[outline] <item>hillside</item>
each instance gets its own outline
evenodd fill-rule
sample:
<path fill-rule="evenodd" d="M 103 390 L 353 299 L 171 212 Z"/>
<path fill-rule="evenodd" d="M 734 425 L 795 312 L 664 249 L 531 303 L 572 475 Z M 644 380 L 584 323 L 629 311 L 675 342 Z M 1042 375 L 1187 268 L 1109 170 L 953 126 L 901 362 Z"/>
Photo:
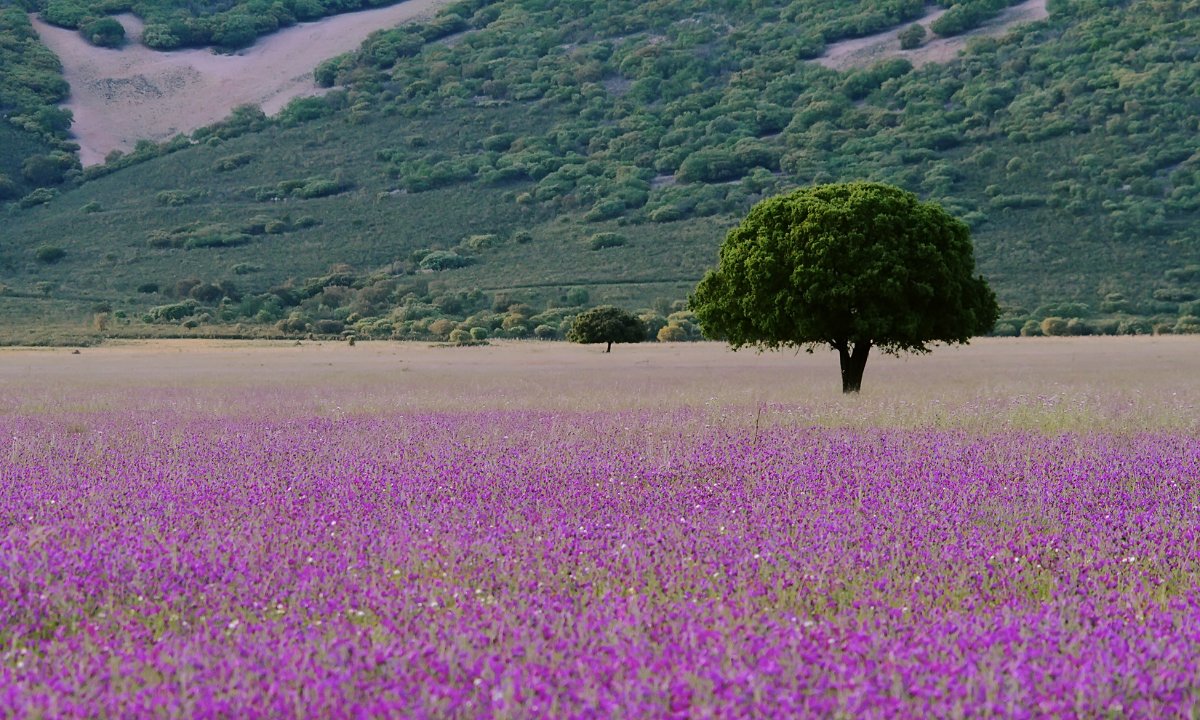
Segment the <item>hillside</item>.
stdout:
<path fill-rule="evenodd" d="M 933 22 L 922 2 L 684 2 L 546 3 L 532 0 L 458 2 L 431 21 L 375 35 L 355 53 L 319 65 L 315 79 L 338 90 L 292 102 L 274 120 L 252 110 L 161 146 L 150 145 L 9 206 L 0 258 L 0 310 L 11 325 L 80 324 L 93 317 L 110 332 L 252 332 L 254 327 L 381 336 L 446 336 L 453 328 L 483 327 L 490 333 L 557 335 L 576 306 L 608 301 L 650 310 L 664 323 L 708 265 L 726 229 L 758 198 L 798 184 L 857 178 L 893 182 L 942 203 L 973 225 L 979 262 L 1007 309 L 1000 333 L 1051 317 L 1076 318 L 1075 331 L 1186 330 L 1199 323 L 1200 99 L 1200 16 L 1193 2 L 1050 1 L 1045 19 L 1015 24 L 999 37 L 983 35 L 1007 11 L 1002 3 L 957 2 Z M 916 19 L 930 25 L 918 48 L 979 30 L 959 56 L 921 64 L 901 56 L 842 70 L 822 66 L 840 41 L 906 31 Z M 687 316 L 670 319 L 691 333 Z"/>
<path fill-rule="evenodd" d="M 206 49 L 182 49 L 167 53 L 141 45 L 145 24 L 131 13 L 117 16 L 129 41 L 120 49 L 93 47 L 76 32 L 37 20 L 33 24 L 42 40 L 63 62 L 64 76 L 73 90 L 64 107 L 73 114 L 72 139 L 80 145 L 79 156 L 83 167 L 103 162 L 111 151 L 130 152 L 140 140 L 160 142 L 224 119 L 235 106 L 251 104 L 273 116 L 293 98 L 320 94 L 312 74 L 315 61 L 356 49 L 371 32 L 432 14 L 438 7 L 448 4 L 447 0 L 407 0 L 400 4 L 340 15 L 283 29 L 236 53 L 214 53 Z"/>

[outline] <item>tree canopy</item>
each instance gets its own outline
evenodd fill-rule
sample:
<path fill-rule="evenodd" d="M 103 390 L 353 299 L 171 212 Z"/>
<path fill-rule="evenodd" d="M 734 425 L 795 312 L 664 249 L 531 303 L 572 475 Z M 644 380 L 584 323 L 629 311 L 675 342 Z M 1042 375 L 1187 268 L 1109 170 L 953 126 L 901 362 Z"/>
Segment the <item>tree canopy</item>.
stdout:
<path fill-rule="evenodd" d="M 844 392 L 857 392 L 869 351 L 874 346 L 889 354 L 927 352 L 929 342 L 966 343 L 970 337 L 991 330 L 1000 313 L 993 293 L 983 278 L 976 275 L 969 228 L 935 203 L 921 202 L 914 194 L 883 183 L 853 182 L 804 188 L 759 202 L 721 244 L 718 267 L 707 272 L 689 301 L 707 336 L 727 340 L 735 349 L 749 344 L 762 348 L 831 346 L 840 353 Z"/>
<path fill-rule="evenodd" d="M 627 311 L 613 306 L 599 306 L 584 312 L 576 317 L 567 336 L 568 340 L 578 343 L 607 343 L 606 352 L 610 352 L 612 343 L 634 343 L 643 341 L 646 336 L 646 329 L 643 323 L 638 317 Z"/>

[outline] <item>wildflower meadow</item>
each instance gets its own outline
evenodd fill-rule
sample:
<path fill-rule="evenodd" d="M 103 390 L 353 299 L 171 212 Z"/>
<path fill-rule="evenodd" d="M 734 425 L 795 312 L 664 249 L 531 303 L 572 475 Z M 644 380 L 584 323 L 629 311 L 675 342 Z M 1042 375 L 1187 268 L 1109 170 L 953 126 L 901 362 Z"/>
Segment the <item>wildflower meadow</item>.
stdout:
<path fill-rule="evenodd" d="M 1057 381 L 1018 396 L 1023 370 L 1004 387 L 923 396 L 897 366 L 880 365 L 877 394 L 843 400 L 833 386 L 805 395 L 741 354 L 725 377 L 755 377 L 752 403 L 727 386 L 716 398 L 664 380 L 666 390 L 612 403 L 642 357 L 594 366 L 582 389 L 505 396 L 525 361 L 514 349 L 482 349 L 518 359 L 494 381 L 479 367 L 447 372 L 454 350 L 410 372 L 335 368 L 324 387 L 318 362 L 297 371 L 298 388 L 267 369 L 221 384 L 217 376 L 168 383 L 117 358 L 91 379 L 30 384 L 10 358 L 0 359 L 6 397 L 0 419 L 0 717 L 679 717 L 1195 717 L 1200 711 L 1200 449 L 1194 388 L 1152 396 L 1090 378 Z"/>

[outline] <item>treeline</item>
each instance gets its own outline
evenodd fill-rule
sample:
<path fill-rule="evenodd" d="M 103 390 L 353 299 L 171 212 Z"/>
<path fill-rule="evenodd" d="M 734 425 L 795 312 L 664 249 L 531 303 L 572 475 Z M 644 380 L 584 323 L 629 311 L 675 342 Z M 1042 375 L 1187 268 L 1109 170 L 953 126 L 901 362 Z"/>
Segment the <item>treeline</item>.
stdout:
<path fill-rule="evenodd" d="M 400 266 L 363 274 L 345 266 L 334 266 L 328 274 L 298 282 L 290 281 L 259 293 L 241 292 L 233 280 L 207 282 L 192 278 L 168 284 L 146 282 L 137 289 L 142 293 L 171 300 L 135 317 L 106 305 L 95 308 L 102 325 L 123 324 L 175 325 L 187 329 L 223 327 L 226 333 L 237 326 L 271 326 L 279 335 L 446 341 L 463 344 L 495 338 L 556 340 L 565 338 L 575 317 L 589 306 L 589 292 L 582 287 L 564 288 L 557 301 L 540 310 L 507 293 L 487 294 L 478 290 L 451 290 L 427 276 L 424 265 L 414 264 L 408 273 Z M 662 300 L 637 312 L 647 330 L 646 340 L 689 341 L 703 338 L 698 325 L 683 301 Z M 242 268 L 243 273 L 256 272 L 257 268 Z"/>

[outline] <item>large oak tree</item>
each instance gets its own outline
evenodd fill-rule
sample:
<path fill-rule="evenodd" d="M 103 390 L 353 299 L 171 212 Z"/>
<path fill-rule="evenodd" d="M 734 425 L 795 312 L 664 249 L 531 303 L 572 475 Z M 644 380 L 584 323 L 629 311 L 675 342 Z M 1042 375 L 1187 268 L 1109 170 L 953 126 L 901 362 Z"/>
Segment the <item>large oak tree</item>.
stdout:
<path fill-rule="evenodd" d="M 937 205 L 891 185 L 855 182 L 807 187 L 759 202 L 722 243 L 718 266 L 705 275 L 689 301 L 707 337 L 727 340 L 734 349 L 749 345 L 764 349 L 829 346 L 839 352 L 843 392 L 858 392 L 869 353 L 873 346 L 888 354 L 928 352 L 930 342 L 961 343 L 992 329 L 999 312 L 993 293 L 983 278 L 977 275 L 969 227 Z"/>

